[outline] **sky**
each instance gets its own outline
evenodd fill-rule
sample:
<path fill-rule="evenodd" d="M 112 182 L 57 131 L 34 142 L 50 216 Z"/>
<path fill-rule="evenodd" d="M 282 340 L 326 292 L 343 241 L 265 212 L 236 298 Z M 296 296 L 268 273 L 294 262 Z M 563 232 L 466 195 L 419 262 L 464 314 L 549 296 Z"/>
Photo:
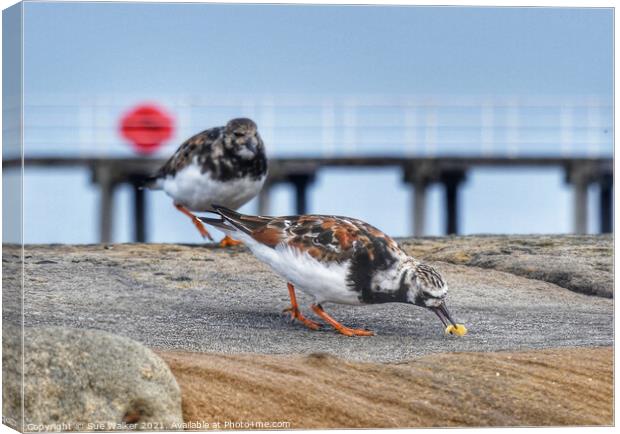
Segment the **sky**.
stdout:
<path fill-rule="evenodd" d="M 76 3 L 24 3 L 24 86 L 26 155 L 92 153 L 115 155 L 131 153 L 113 128 L 117 118 L 133 101 L 157 101 L 179 112 L 179 131 L 158 155 L 170 155 L 181 140 L 202 129 L 226 122 L 235 107 L 205 116 L 194 106 L 185 107 L 179 100 L 259 100 L 294 95 L 296 100 L 364 98 L 369 95 L 428 97 L 439 96 L 443 102 L 456 98 L 531 98 L 541 96 L 559 101 L 596 99 L 606 104 L 593 122 L 611 126 L 613 14 L 611 9 L 328 6 Z M 471 172 L 461 191 L 463 233 L 546 233 L 571 232 L 571 191 L 560 170 L 485 169 Z M 88 172 L 27 170 L 25 188 L 25 242 L 96 242 L 97 191 L 91 186 Z M 410 234 L 411 192 L 395 169 L 352 172 L 333 169 L 321 173 L 310 194 L 310 212 L 348 215 L 365 219 L 395 236 Z M 164 192 L 149 194 L 149 240 L 172 242 L 201 242 L 189 221 L 174 210 Z M 428 235 L 443 233 L 442 192 L 437 185 L 429 190 Z M 127 224 L 130 191 L 122 188 L 117 198 L 115 241 L 129 241 L 131 232 Z M 274 191 L 272 215 L 292 213 L 291 193 L 284 185 Z M 277 115 L 287 121 L 290 136 L 302 136 L 295 127 L 311 116 L 303 113 Z M 611 135 L 605 126 L 604 137 L 596 152 L 611 156 Z M 281 140 L 271 146 L 270 156 L 286 154 L 286 144 Z M 318 150 L 300 142 L 295 150 L 301 155 L 313 154 Z M 520 120 L 526 124 L 548 115 L 531 111 Z M 383 152 L 380 137 L 364 149 L 376 154 Z M 550 135 L 547 154 L 560 153 L 560 147 Z M 400 121 L 386 112 L 381 115 L 398 130 Z M 264 112 L 258 112 L 259 128 L 266 124 Z M 576 110 L 571 122 L 579 123 L 584 116 Z M 252 110 L 242 104 L 238 115 Z M 254 202 L 242 209 L 254 213 Z M 594 196 L 589 211 L 595 217 Z M 269 137 L 286 137 L 278 130 Z M 589 227 L 597 229 L 594 217 Z"/>
<path fill-rule="evenodd" d="M 26 3 L 25 12 L 25 67 L 26 93 L 71 92 L 113 92 L 244 93 L 249 94 L 272 93 L 389 93 L 458 94 L 465 93 L 520 94 L 609 94 L 612 84 L 612 11 L 608 9 L 379 7 L 166 4 L 58 3 Z"/>

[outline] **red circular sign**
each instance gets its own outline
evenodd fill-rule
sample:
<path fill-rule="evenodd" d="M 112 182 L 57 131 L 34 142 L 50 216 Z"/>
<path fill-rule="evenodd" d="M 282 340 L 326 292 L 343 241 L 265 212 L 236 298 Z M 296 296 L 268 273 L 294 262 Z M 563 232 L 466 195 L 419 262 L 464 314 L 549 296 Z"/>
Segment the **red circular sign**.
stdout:
<path fill-rule="evenodd" d="M 173 130 L 173 119 L 166 112 L 154 105 L 144 104 L 137 107 L 127 113 L 122 117 L 120 127 L 121 134 L 132 143 L 135 150 L 142 154 L 149 154 L 155 151 L 163 142 L 171 137 Z"/>

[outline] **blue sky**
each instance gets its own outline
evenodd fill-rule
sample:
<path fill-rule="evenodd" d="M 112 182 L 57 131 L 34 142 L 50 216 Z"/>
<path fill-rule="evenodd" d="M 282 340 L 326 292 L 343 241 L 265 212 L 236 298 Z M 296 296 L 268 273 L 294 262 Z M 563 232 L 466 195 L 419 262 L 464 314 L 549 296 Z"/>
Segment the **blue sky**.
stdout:
<path fill-rule="evenodd" d="M 612 84 L 612 11 L 607 9 L 376 7 L 166 4 L 67 3 L 27 3 L 25 10 L 25 72 L 28 92 L 151 92 L 210 93 L 215 92 L 248 93 L 425 93 L 436 94 L 489 93 L 493 94 L 610 93 Z"/>
<path fill-rule="evenodd" d="M 612 66 L 612 9 L 383 7 L 89 3 L 25 3 L 25 56 L 26 152 L 54 152 L 39 143 L 47 138 L 61 142 L 76 132 L 68 128 L 54 127 L 55 118 L 64 126 L 73 114 L 62 115 L 62 106 L 77 107 L 92 98 L 108 95 L 164 101 L 172 96 L 241 95 L 250 99 L 265 95 L 331 96 L 372 95 L 506 96 L 595 97 L 611 101 L 613 83 Z M 465 233 L 496 232 L 567 232 L 571 230 L 571 190 L 564 184 L 562 171 L 515 171 L 485 170 L 471 173 L 463 189 L 462 226 Z M 87 173 L 31 171 L 26 183 L 26 242 L 96 242 L 96 192 L 89 183 Z M 408 234 L 411 193 L 400 181 L 400 172 L 386 170 L 363 172 L 329 171 L 320 176 L 311 194 L 311 212 L 346 214 L 362 218 L 395 235 Z M 151 241 L 200 242 L 190 223 L 170 206 L 170 200 L 162 193 L 151 195 Z M 432 188 L 428 219 L 429 235 L 442 233 L 441 190 Z M 116 241 L 129 241 L 130 230 L 125 226 L 129 194 L 123 190 L 118 198 Z M 290 194 L 283 186 L 275 192 L 273 213 L 291 213 Z M 28 129 L 29 120 L 46 123 L 46 129 Z M 204 121 L 204 129 L 226 120 L 222 119 Z M 49 108 L 34 107 L 42 101 L 52 101 Z M 172 152 L 177 143 L 169 143 L 163 153 Z M 203 121 L 194 114 L 192 128 Z M 42 222 L 35 217 L 43 213 L 50 217 Z M 611 145 L 600 150 L 609 156 Z M 252 213 L 254 204 L 243 209 Z M 60 215 L 57 207 L 68 211 Z M 602 115 L 611 118 L 611 110 Z"/>

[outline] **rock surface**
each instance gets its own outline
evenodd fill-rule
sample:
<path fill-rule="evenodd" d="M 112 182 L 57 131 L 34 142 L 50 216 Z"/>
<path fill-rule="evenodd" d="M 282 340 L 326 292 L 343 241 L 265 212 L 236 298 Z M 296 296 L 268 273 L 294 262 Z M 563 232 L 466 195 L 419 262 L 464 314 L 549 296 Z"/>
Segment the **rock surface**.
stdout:
<path fill-rule="evenodd" d="M 95 330 L 80 330 L 53 327 L 38 329 L 24 329 L 24 427 L 26 431 L 75 431 L 144 429 L 153 430 L 174 429 L 182 424 L 181 399 L 179 386 L 165 362 L 150 350 L 139 343 L 126 338 Z M 19 391 L 21 387 L 18 372 L 11 372 L 8 383 L 3 390 L 3 414 L 21 414 Z M 9 371 L 20 369 L 21 361 L 14 356 L 19 353 L 20 340 L 18 334 L 16 339 L 6 339 L 3 355 L 3 361 Z"/>
<path fill-rule="evenodd" d="M 2 405 L 2 423 L 20 432 L 24 432 L 22 413 L 23 394 L 21 385 L 23 373 L 21 340 L 22 332 L 22 328 L 3 322 L 2 331 L 2 394 L 3 398 Z"/>
<path fill-rule="evenodd" d="M 480 267 L 504 271 L 529 278 L 549 282 L 576 292 L 613 298 L 613 239 L 612 235 L 592 236 L 554 236 L 538 235 L 536 236 L 492 236 L 425 238 L 410 240 L 403 240 L 401 244 L 406 250 L 415 256 L 428 260 L 449 262 L 455 264 Z"/>
<path fill-rule="evenodd" d="M 411 361 L 395 364 L 349 362 L 323 353 L 304 355 L 236 355 L 185 353 L 159 353 L 169 363 L 182 389 L 184 417 L 189 426 L 214 429 L 236 427 L 240 429 L 257 428 L 311 429 L 322 428 L 386 428 L 431 427 L 613 425 L 613 348 L 566 348 L 516 352 L 486 353 L 446 353 L 425 356 Z"/>
<path fill-rule="evenodd" d="M 440 322 L 432 313 L 415 306 L 395 304 L 356 307 L 336 305 L 325 305 L 330 314 L 347 325 L 373 329 L 377 335 L 370 338 L 346 338 L 329 329 L 313 332 L 296 323 L 292 324 L 281 311 L 289 305 L 286 283 L 244 249 L 220 249 L 207 246 L 147 244 L 66 246 L 25 246 L 25 321 L 27 326 L 51 325 L 105 330 L 132 338 L 152 348 L 209 352 L 238 353 L 243 352 L 283 354 L 326 352 L 351 360 L 378 361 L 401 361 L 436 352 L 517 350 L 566 346 L 607 346 L 613 344 L 613 300 L 605 297 L 585 295 L 557 284 L 537 279 L 535 275 L 548 269 L 547 256 L 563 256 L 570 268 L 564 271 L 582 279 L 584 292 L 599 293 L 613 290 L 592 271 L 596 266 L 611 270 L 611 237 L 551 237 L 541 245 L 546 237 L 463 237 L 454 239 L 428 239 L 402 242 L 407 250 L 427 259 L 445 275 L 450 287 L 448 304 L 456 318 L 467 326 L 469 334 L 461 338 L 444 336 Z M 459 263 L 459 251 L 475 258 L 475 251 L 482 257 L 504 256 L 501 261 L 487 263 L 488 269 Z M 530 274 L 517 267 L 514 273 L 495 269 L 519 263 L 522 253 L 533 263 L 538 250 L 546 252 Z M 311 316 L 309 297 L 298 293 L 301 309 Z M 15 261 L 10 248 L 4 248 L 3 260 Z"/>

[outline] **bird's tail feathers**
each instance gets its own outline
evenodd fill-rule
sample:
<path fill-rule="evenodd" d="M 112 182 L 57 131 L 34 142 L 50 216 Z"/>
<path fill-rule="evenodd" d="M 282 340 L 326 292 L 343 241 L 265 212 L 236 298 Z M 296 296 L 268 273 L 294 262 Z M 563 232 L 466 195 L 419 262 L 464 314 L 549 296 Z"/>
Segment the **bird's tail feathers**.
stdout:
<path fill-rule="evenodd" d="M 138 187 L 141 189 L 159 190 L 163 188 L 162 182 L 162 178 L 161 178 L 157 176 L 151 176 L 146 178 L 145 178 L 141 185 Z"/>
<path fill-rule="evenodd" d="M 255 230 L 271 221 L 271 218 L 266 217 L 245 215 L 237 212 L 226 207 L 215 204 L 211 204 L 212 208 L 228 222 L 237 229 L 251 235 Z"/>
<path fill-rule="evenodd" d="M 224 206 L 216 204 L 211 204 L 211 206 L 217 213 L 226 218 L 235 219 L 240 219 L 243 215 L 240 213 Z"/>
<path fill-rule="evenodd" d="M 232 226 L 224 219 L 220 217 L 221 218 L 206 217 L 198 216 L 198 217 L 201 221 L 219 229 L 226 231 L 234 231 L 236 228 Z"/>

